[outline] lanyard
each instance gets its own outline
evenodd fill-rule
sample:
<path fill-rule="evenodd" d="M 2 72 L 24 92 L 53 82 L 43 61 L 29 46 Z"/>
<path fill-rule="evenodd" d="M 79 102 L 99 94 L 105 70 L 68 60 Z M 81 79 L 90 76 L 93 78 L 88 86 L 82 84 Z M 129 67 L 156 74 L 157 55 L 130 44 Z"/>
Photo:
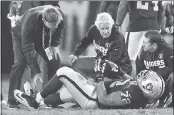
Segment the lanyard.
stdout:
<path fill-rule="evenodd" d="M 44 44 L 45 40 L 45 28 L 43 26 L 42 37 L 42 46 L 45 50 L 45 42 Z M 50 30 L 49 35 L 49 48 L 51 46 L 52 34 L 53 31 Z"/>

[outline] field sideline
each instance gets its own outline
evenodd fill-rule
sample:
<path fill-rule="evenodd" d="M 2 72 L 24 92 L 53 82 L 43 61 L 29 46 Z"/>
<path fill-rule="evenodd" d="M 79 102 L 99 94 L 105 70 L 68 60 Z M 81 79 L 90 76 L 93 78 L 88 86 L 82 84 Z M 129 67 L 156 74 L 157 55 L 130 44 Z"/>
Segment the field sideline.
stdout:
<path fill-rule="evenodd" d="M 114 110 L 90 110 L 74 109 L 70 106 L 68 106 L 73 104 L 64 104 L 65 109 L 57 109 L 59 108 L 53 109 L 43 109 L 32 111 L 27 110 L 26 107 L 22 106 L 21 105 L 21 109 L 15 110 L 10 110 L 5 107 L 2 106 L 2 109 L 0 109 L 1 113 L 1 115 L 173 115 L 173 110 L 172 108 L 156 109 L 136 109 L 120 110 L 122 109 Z M 1 89 L 5 100 L 7 100 L 8 84 L 9 86 L 8 79 L 3 79 L 5 78 L 3 74 L 2 77 L 3 75 L 2 79 L 3 78 L 1 82 L 2 89 Z M 9 75 L 4 75 L 7 76 L 8 76 Z M 7 78 L 9 77 L 5 77 Z"/>

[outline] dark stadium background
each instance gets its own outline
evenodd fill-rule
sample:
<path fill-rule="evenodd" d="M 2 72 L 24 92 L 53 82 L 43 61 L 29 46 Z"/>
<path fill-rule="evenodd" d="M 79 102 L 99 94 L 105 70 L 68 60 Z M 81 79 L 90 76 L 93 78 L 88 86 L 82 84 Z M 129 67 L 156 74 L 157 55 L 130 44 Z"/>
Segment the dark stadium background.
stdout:
<path fill-rule="evenodd" d="M 11 28 L 10 21 L 11 20 L 7 19 L 7 15 L 9 12 L 9 7 L 10 1 L 1 1 L 1 73 L 9 73 L 11 69 L 11 67 L 13 63 L 13 56 L 12 41 L 10 29 Z M 66 12 L 65 15 L 65 19 L 67 22 L 68 18 L 72 18 L 73 22 L 71 26 L 72 32 L 72 36 L 70 37 L 72 42 L 71 45 L 68 46 L 68 50 L 66 47 L 68 41 L 67 38 L 68 29 L 66 27 L 64 34 L 64 39 L 61 44 L 61 46 L 60 46 L 62 51 L 67 53 L 66 57 L 73 52 L 75 47 L 81 39 L 78 26 L 78 21 L 79 21 L 76 16 L 72 16 L 70 17 L 66 16 Z M 99 11 L 100 1 L 86 1 L 89 2 L 87 6 L 88 8 L 87 7 L 89 13 L 87 14 L 87 18 L 85 22 L 85 24 L 83 27 L 85 33 L 86 31 L 86 30 L 94 21 L 96 17 L 96 15 Z M 79 1 L 80 2 L 76 1 L 79 6 L 82 5 L 84 5 L 84 3 Z M 63 60 L 63 64 L 67 64 L 66 60 Z M 63 9 L 65 9 L 67 8 L 63 6 L 59 6 Z M 69 4 L 71 4 L 71 2 L 66 2 Z M 29 5 L 25 7 L 30 7 Z M 81 37 L 83 35 L 82 33 Z M 63 57 L 62 59 L 64 59 Z M 64 4 L 65 6 L 65 3 Z M 83 14 L 83 11 L 82 12 Z"/>

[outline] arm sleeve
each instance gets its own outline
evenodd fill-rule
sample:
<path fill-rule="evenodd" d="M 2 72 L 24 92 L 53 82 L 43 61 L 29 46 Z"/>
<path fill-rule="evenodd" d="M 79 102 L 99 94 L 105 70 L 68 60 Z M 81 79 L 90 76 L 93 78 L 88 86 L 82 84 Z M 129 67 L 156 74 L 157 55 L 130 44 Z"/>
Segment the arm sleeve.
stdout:
<path fill-rule="evenodd" d="M 122 41 L 123 37 L 124 36 L 120 35 L 115 36 L 119 39 L 115 41 L 112 43 L 111 49 L 109 49 L 108 54 L 108 60 L 113 62 L 117 64 L 120 62 L 122 52 L 124 52 L 124 48 L 125 44 L 123 40 Z"/>
<path fill-rule="evenodd" d="M 34 29 L 34 21 L 33 23 L 31 15 L 28 19 L 27 18 L 23 24 L 22 23 L 21 33 L 22 49 L 28 65 L 29 65 L 29 66 L 31 70 L 34 74 L 35 75 L 39 73 L 40 73 L 39 65 L 38 64 L 36 60 L 36 51 L 34 49 L 34 43 L 33 38 L 30 37 L 32 36 Z"/>
<path fill-rule="evenodd" d="M 171 74 L 173 71 L 173 50 L 171 49 L 169 50 L 165 50 L 163 56 L 164 54 L 164 61 L 166 65 L 166 67 L 164 68 L 158 69 L 158 71 L 155 71 L 165 79 L 167 79 L 169 74 Z"/>
<path fill-rule="evenodd" d="M 173 71 L 173 50 L 171 48 L 169 51 L 165 51 L 164 53 L 164 57 L 167 64 L 167 67 L 172 69 Z"/>
<path fill-rule="evenodd" d="M 144 53 L 145 53 L 143 49 L 140 56 L 140 60 L 139 63 L 140 61 L 139 66 L 140 67 L 139 71 L 145 70 L 146 68 L 144 64 Z"/>
<path fill-rule="evenodd" d="M 106 12 L 109 5 L 109 1 L 102 1 L 101 4 L 100 8 L 100 12 Z"/>
<path fill-rule="evenodd" d="M 64 27 L 64 23 L 62 20 L 60 24 L 54 33 L 52 37 L 51 46 L 56 47 L 60 44 L 60 40 L 62 39 Z"/>
<path fill-rule="evenodd" d="M 85 49 L 93 42 L 93 36 L 92 32 L 93 30 L 93 26 L 91 26 L 88 32 L 87 32 L 85 36 L 77 46 L 75 51 L 74 55 L 78 56 L 82 54 Z"/>
<path fill-rule="evenodd" d="M 120 3 L 117 11 L 116 24 L 121 25 L 122 25 L 122 24 L 127 12 L 128 12 L 128 7 L 129 1 L 121 1 Z"/>

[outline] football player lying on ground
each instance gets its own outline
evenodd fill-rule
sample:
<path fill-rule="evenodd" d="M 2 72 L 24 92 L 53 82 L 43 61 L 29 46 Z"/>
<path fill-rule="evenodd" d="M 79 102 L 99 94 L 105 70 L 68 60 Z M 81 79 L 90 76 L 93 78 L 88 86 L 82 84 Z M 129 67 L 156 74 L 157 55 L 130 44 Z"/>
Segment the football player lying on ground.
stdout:
<path fill-rule="evenodd" d="M 115 109 L 120 108 L 124 109 L 135 108 L 144 108 L 148 103 L 153 102 L 159 99 L 162 94 L 163 94 L 165 86 L 164 80 L 159 75 L 152 71 L 148 70 L 141 71 L 137 76 L 137 80 L 129 79 L 128 79 L 124 81 L 119 80 L 104 82 L 103 79 L 104 77 L 100 71 L 96 72 L 96 73 L 100 75 L 96 75 L 96 81 L 99 83 L 89 83 L 86 78 L 85 78 L 80 74 L 76 72 L 72 69 L 68 67 L 63 67 L 59 69 L 58 69 L 56 74 L 54 76 L 40 92 L 36 94 L 36 99 L 32 96 L 27 95 L 19 90 L 15 90 L 14 94 L 16 99 L 21 103 L 27 106 L 30 110 L 37 109 L 38 109 L 39 105 L 44 99 L 45 98 L 51 94 L 55 93 L 56 91 L 61 89 L 62 86 L 65 86 L 71 97 L 71 101 L 68 99 L 66 100 L 62 95 L 60 90 L 59 98 L 58 96 L 57 101 L 60 105 L 61 104 L 68 102 L 74 102 L 78 103 L 83 109 L 94 109 L 98 108 L 105 109 Z M 122 73 L 125 78 L 132 78 L 130 77 L 126 77 L 130 75 L 128 75 L 121 70 L 117 65 L 112 62 L 105 60 L 105 62 L 106 66 L 110 67 L 110 70 L 115 70 L 113 71 Z"/>
<path fill-rule="evenodd" d="M 144 36 L 143 49 L 140 56 L 140 70 L 149 69 L 154 71 L 161 76 L 164 80 L 166 84 L 165 92 L 161 98 L 160 101 L 159 107 L 165 107 L 169 105 L 172 101 L 173 89 L 173 50 L 165 41 L 162 37 L 159 32 L 152 30 L 149 31 L 144 34 Z M 167 101 L 164 101 L 165 100 Z"/>
<path fill-rule="evenodd" d="M 127 50 L 124 39 L 124 37 L 118 30 L 114 25 L 114 21 L 109 13 L 104 12 L 98 14 L 94 24 L 91 26 L 86 34 L 79 44 L 77 46 L 75 51 L 73 55 L 70 56 L 73 67 L 71 67 L 77 71 L 80 69 L 79 73 L 85 73 L 87 70 L 89 74 L 86 76 L 92 76 L 94 73 L 94 65 L 96 60 L 100 58 L 102 58 L 102 60 L 106 59 L 115 63 L 119 66 L 128 74 L 132 71 L 131 65 Z M 79 54 L 80 56 L 90 44 L 93 44 L 97 55 L 96 57 L 91 57 L 79 58 Z M 119 75 L 117 75 L 117 73 L 113 75 L 112 71 L 111 73 L 107 75 L 107 77 L 113 79 L 117 79 Z"/>

